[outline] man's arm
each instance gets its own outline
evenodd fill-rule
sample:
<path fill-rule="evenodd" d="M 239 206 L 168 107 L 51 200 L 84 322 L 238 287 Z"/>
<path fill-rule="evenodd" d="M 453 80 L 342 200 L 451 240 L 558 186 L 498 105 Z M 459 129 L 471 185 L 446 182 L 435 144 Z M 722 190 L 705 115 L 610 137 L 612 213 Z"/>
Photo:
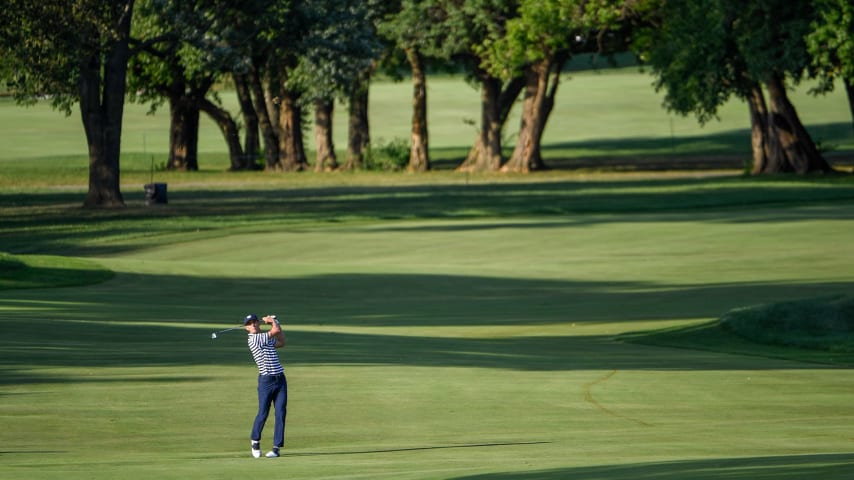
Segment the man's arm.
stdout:
<path fill-rule="evenodd" d="M 278 321 L 275 317 L 271 316 L 266 316 L 262 318 L 264 322 L 271 325 L 271 330 L 267 333 L 271 338 L 275 338 L 275 348 L 280 348 L 284 346 L 286 342 L 285 336 L 280 326 Z"/>

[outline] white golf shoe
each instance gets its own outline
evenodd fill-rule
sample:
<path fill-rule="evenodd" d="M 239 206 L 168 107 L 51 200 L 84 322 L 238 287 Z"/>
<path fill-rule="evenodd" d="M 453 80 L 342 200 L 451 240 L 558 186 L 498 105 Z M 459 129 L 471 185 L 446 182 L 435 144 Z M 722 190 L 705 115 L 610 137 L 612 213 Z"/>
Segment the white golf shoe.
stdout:
<path fill-rule="evenodd" d="M 269 451 L 266 455 L 267 458 L 275 458 L 280 456 L 278 447 L 274 447 L 271 451 Z"/>
<path fill-rule="evenodd" d="M 253 457 L 256 458 L 260 458 L 261 456 L 261 451 L 259 442 L 252 441 L 251 446 L 251 452 Z"/>

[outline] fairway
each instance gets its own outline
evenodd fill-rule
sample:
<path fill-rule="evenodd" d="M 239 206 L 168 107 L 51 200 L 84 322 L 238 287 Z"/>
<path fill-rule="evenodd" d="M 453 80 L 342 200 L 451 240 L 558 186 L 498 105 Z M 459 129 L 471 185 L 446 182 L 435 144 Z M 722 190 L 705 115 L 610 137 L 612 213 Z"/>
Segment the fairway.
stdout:
<path fill-rule="evenodd" d="M 800 478 L 849 479 L 854 473 L 852 369 L 763 357 L 623 343 L 617 337 L 620 333 L 706 322 L 737 306 L 852 291 L 854 258 L 843 251 L 854 242 L 851 200 L 801 206 L 679 211 L 432 218 L 285 222 L 269 219 L 251 227 L 219 227 L 215 233 L 195 230 L 152 245 L 118 248 L 81 236 L 77 241 L 87 257 L 117 272 L 108 282 L 85 287 L 0 291 L 0 342 L 2 415 L 0 477 L 36 479 L 242 478 L 256 476 L 296 479 L 713 479 Z M 291 387 L 284 458 L 255 460 L 249 456 L 248 434 L 255 411 L 255 369 L 240 330 L 211 339 L 210 333 L 234 325 L 248 312 L 279 314 L 290 342 L 282 354 Z M 268 425 L 262 445 L 268 449 L 272 427 Z M 620 185 L 608 185 L 608 192 L 621 193 Z M 596 182 L 577 186 L 596 190 Z"/>

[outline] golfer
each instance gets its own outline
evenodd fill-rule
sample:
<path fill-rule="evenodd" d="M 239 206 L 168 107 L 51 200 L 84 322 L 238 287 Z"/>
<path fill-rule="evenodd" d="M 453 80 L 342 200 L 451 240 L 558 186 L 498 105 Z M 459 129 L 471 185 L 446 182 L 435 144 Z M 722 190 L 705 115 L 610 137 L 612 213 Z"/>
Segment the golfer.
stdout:
<path fill-rule="evenodd" d="M 275 316 L 269 315 L 262 318 L 263 322 L 272 326 L 268 331 L 262 331 L 258 317 L 254 313 L 244 317 L 244 327 L 248 333 L 248 345 L 259 371 L 258 382 L 258 411 L 254 421 L 250 439 L 252 456 L 258 459 L 261 455 L 261 449 L 260 444 L 262 431 L 270 411 L 271 403 L 275 406 L 275 423 L 272 449 L 265 455 L 269 458 L 280 457 L 279 449 L 283 448 L 287 401 L 287 382 L 284 374 L 284 370 L 277 353 L 276 349 L 284 346 L 286 340 L 278 321 Z"/>

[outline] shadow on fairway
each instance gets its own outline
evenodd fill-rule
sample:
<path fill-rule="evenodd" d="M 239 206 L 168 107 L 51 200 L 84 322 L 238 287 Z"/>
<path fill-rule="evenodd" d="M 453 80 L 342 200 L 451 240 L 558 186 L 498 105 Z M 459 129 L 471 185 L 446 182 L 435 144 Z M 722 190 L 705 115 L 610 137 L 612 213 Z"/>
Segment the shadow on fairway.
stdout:
<path fill-rule="evenodd" d="M 80 195 L 73 193 L 30 193 L 0 194 L 0 250 L 12 253 L 53 253 L 65 255 L 103 255 L 148 248 L 175 235 L 186 236 L 188 231 L 224 235 L 236 224 L 244 229 L 269 230 L 271 224 L 287 228 L 288 222 L 310 222 L 318 225 L 355 219 L 373 220 L 510 218 L 535 216 L 546 226 L 579 221 L 575 216 L 582 213 L 633 214 L 632 221 L 682 221 L 696 218 L 701 209 L 704 220 L 712 222 L 766 222 L 786 218 L 853 218 L 850 208 L 802 211 L 803 206 L 854 200 L 854 190 L 845 176 L 837 180 L 825 177 L 789 178 L 718 178 L 587 181 L 499 182 L 487 184 L 459 185 L 365 186 L 315 188 L 297 188 L 254 186 L 250 189 L 204 190 L 176 187 L 170 194 L 170 204 L 161 208 L 146 208 L 128 198 L 129 208 L 118 211 L 79 209 Z M 583 218 L 583 222 L 591 224 L 626 220 L 623 215 Z M 437 228 L 502 228 L 488 223 L 472 226 L 471 222 L 460 222 L 459 226 L 442 226 Z M 19 205 L 45 206 L 39 209 L 16 209 Z M 772 210 L 756 211 L 765 205 Z M 799 207 L 785 210 L 776 206 Z"/>
<path fill-rule="evenodd" d="M 211 340 L 212 323 L 229 326 L 246 313 L 240 305 L 249 305 L 258 313 L 284 311 L 289 344 L 283 355 L 288 365 L 397 365 L 550 371 L 569 370 L 717 370 L 782 368 L 831 368 L 815 364 L 787 363 L 763 358 L 625 344 L 608 335 L 585 333 L 583 329 L 587 323 L 627 322 L 669 319 L 711 319 L 738 305 L 850 290 L 851 283 L 797 284 L 734 284 L 694 286 L 615 282 L 601 283 L 439 275 L 327 275 L 303 278 L 215 278 L 122 274 L 105 284 L 76 289 L 42 290 L 24 290 L 0 296 L 0 384 L 54 381 L 112 381 L 111 377 L 48 378 L 32 368 L 60 366 L 97 367 L 103 365 L 129 367 L 200 365 L 244 365 L 248 360 L 243 332 L 236 331 Z M 121 381 L 167 382 L 192 380 L 185 377 L 121 377 Z M 501 328 L 535 327 L 525 335 L 513 330 L 503 334 Z M 446 327 L 470 327 L 458 334 Z M 18 328 L 38 322 L 39 328 Z M 41 333 L 45 330 L 53 333 L 48 340 Z M 281 298 L 275 292 L 287 292 L 287 299 Z"/>
<path fill-rule="evenodd" d="M 313 365 L 387 365 L 482 368 L 530 371 L 627 370 L 711 370 L 818 369 L 839 367 L 684 349 L 660 348 L 621 343 L 604 336 L 583 336 L 517 337 L 497 340 L 411 336 L 352 334 L 293 331 L 288 334 L 289 346 L 280 354 L 288 366 Z M 228 340 L 222 339 L 213 344 L 204 332 L 181 334 L 182 341 L 141 343 L 137 340 L 126 343 L 126 347 L 104 348 L 103 343 L 72 337 L 75 347 L 59 345 L 43 347 L 31 343 L 13 358 L 9 357 L 9 348 L 0 344 L 4 365 L 0 370 L 0 385 L 44 383 L 178 383 L 210 380 L 211 376 L 104 376 L 101 372 L 94 376 L 82 374 L 71 377 L 62 377 L 39 371 L 37 367 L 82 367 L 97 368 L 106 365 L 125 368 L 167 366 L 209 365 L 212 369 L 222 365 L 250 365 L 245 339 L 239 333 Z M 169 328 L 141 325 L 137 327 L 103 327 L 106 332 L 119 337 L 145 331 L 153 335 L 176 336 Z"/>
<path fill-rule="evenodd" d="M 282 313 L 288 325 L 318 327 L 453 327 L 547 326 L 557 324 L 717 318 L 733 308 L 749 305 L 848 292 L 852 286 L 851 282 L 787 283 L 739 282 L 693 285 L 621 281 L 608 282 L 492 277 L 468 275 L 385 274 L 331 274 L 292 278 L 237 278 L 131 274 L 121 274 L 111 282 L 73 291 L 62 289 L 50 290 L 55 299 L 69 295 L 68 302 L 57 305 L 37 293 L 15 292 L 15 303 L 25 318 L 37 318 L 45 309 L 56 318 L 82 322 L 93 322 L 96 327 L 110 327 L 113 320 L 173 322 L 166 330 L 177 334 L 199 322 L 224 324 L 223 328 L 232 326 L 245 315 L 244 310 Z M 139 332 L 127 341 L 144 340 L 164 341 L 163 335 Z M 121 305 L 120 318 L 116 318 L 116 302 Z M 90 334 L 110 337 L 95 330 Z M 210 342 L 210 331 L 202 334 Z"/>
<path fill-rule="evenodd" d="M 498 473 L 458 477 L 454 480 L 563 480 L 567 479 L 588 480 L 597 479 L 620 480 L 800 480 L 808 479 L 835 480 L 846 480 L 854 478 L 854 452 L 834 454 L 797 455 L 763 457 L 729 458 L 667 462 L 568 468 L 563 469 Z"/>
<path fill-rule="evenodd" d="M 420 451 L 450 449 L 479 448 L 510 446 L 547 444 L 552 443 L 547 441 L 535 441 L 533 442 L 518 442 L 463 444 L 414 447 L 364 450 L 344 451 L 303 452 L 297 453 L 284 453 L 282 457 L 317 456 L 357 455 L 365 454 L 386 453 Z"/>

